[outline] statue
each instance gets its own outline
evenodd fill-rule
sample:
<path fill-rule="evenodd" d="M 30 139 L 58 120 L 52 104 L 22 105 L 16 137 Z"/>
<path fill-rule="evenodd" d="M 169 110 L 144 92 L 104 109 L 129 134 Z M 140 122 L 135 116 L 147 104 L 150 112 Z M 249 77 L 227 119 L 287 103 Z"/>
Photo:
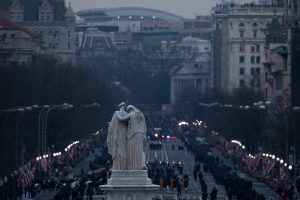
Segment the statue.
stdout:
<path fill-rule="evenodd" d="M 143 148 L 143 142 L 146 138 L 146 125 L 145 118 L 143 114 L 140 110 L 135 107 L 131 105 L 130 105 L 126 107 L 126 112 L 127 110 L 128 114 L 124 116 L 125 115 L 122 116 L 120 112 L 115 112 L 119 121 L 122 122 L 128 122 L 128 128 L 126 136 L 127 138 L 127 143 L 126 160 L 127 158 L 126 165 L 126 169 L 129 170 L 142 170 L 145 166 L 145 154 Z"/>
<path fill-rule="evenodd" d="M 112 155 L 113 165 L 112 169 L 115 170 L 126 170 L 127 162 L 126 158 L 127 140 L 127 134 L 128 126 L 127 122 L 123 122 L 118 120 L 117 116 L 116 112 L 117 113 L 121 116 L 125 116 L 128 114 L 125 110 L 127 104 L 123 102 L 119 104 L 120 110 L 115 112 L 109 125 L 108 130 L 107 138 L 108 152 Z"/>

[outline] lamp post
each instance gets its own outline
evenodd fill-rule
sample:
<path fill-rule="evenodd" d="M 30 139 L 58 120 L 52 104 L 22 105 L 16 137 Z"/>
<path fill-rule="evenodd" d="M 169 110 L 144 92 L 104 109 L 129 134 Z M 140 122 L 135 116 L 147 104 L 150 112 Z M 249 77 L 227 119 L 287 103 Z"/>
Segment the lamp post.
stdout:
<path fill-rule="evenodd" d="M 17 113 L 17 118 L 15 130 L 15 162 L 18 163 L 19 151 L 18 153 L 19 145 L 19 124 L 21 115 L 25 113 L 25 112 L 29 112 L 35 109 L 37 105 L 32 105 L 34 106 L 27 106 L 15 107 L 11 109 L 8 109 L 1 111 L 1 115 L 5 113 Z M 23 166 L 24 161 L 24 157 L 23 142 L 23 137 L 21 134 L 21 152 L 20 150 L 21 156 L 21 163 Z"/>
<path fill-rule="evenodd" d="M 41 143 L 41 121 L 42 121 L 41 119 L 45 111 L 51 107 L 49 105 L 45 105 L 43 106 L 42 107 L 42 108 L 39 114 L 38 123 L 38 154 L 36 155 L 40 155 L 42 154 Z"/>
<path fill-rule="evenodd" d="M 39 118 L 38 130 L 39 140 L 39 153 L 47 153 L 47 122 L 49 113 L 53 110 L 65 110 L 73 108 L 73 105 L 65 103 L 61 105 L 44 105 L 42 110 L 40 111 Z"/>

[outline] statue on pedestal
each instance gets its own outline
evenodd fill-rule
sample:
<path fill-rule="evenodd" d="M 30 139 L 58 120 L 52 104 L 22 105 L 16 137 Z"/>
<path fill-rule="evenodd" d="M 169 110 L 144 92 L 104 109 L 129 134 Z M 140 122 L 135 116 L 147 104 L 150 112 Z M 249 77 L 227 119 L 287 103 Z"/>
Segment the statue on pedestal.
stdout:
<path fill-rule="evenodd" d="M 125 103 L 122 103 L 122 106 L 120 107 L 120 111 L 116 111 L 109 126 L 108 136 L 107 140 L 109 151 L 113 158 L 113 170 L 142 170 L 145 166 L 145 154 L 143 148 L 143 142 L 146 138 L 146 125 L 145 118 L 143 114 L 140 110 L 133 106 L 129 104 L 125 109 Z"/>
<path fill-rule="evenodd" d="M 110 123 L 108 132 L 107 141 L 109 152 L 113 158 L 113 166 L 111 176 L 107 181 L 107 184 L 99 187 L 107 193 L 107 200 L 127 200 L 131 199 L 138 200 L 152 200 L 154 191 L 158 190 L 159 186 L 152 184 L 152 180 L 148 178 L 147 170 L 144 169 L 145 165 L 145 154 L 143 148 L 143 143 L 146 138 L 146 125 L 145 118 L 142 112 L 134 106 L 130 105 L 126 107 L 126 103 L 120 103 L 120 110 L 115 112 Z"/>
<path fill-rule="evenodd" d="M 127 143 L 127 137 L 128 123 L 119 121 L 117 117 L 117 113 L 121 116 L 125 116 L 128 114 L 125 110 L 127 104 L 123 102 L 119 104 L 120 110 L 115 112 L 109 125 L 108 130 L 107 141 L 108 151 L 112 156 L 113 164 L 112 169 L 115 170 L 126 170 L 127 161 L 126 157 Z"/>

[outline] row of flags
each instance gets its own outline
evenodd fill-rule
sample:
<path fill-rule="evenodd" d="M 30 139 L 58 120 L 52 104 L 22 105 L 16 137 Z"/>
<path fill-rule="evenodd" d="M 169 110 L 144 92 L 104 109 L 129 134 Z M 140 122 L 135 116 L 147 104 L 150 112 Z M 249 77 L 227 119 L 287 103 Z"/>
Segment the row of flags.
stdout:
<path fill-rule="evenodd" d="M 292 183 L 292 175 L 290 170 L 286 166 L 281 163 L 270 157 L 263 156 L 263 154 L 259 153 L 254 156 L 246 153 L 242 146 L 227 140 L 220 134 L 213 133 L 208 136 L 208 140 L 218 149 L 223 152 L 225 156 L 230 158 L 243 167 L 240 169 L 247 173 L 248 175 L 261 180 L 270 186 L 274 188 L 279 185 L 284 186 L 282 187 L 288 188 Z"/>
<path fill-rule="evenodd" d="M 32 183 L 33 183 L 37 175 L 37 170 L 41 170 L 45 173 L 49 172 L 52 168 L 54 163 L 61 164 L 63 164 L 63 160 L 68 160 L 69 162 L 67 163 L 73 162 L 73 163 L 79 160 L 78 158 L 84 158 L 84 153 L 90 150 L 90 149 L 93 145 L 93 141 L 98 140 L 99 140 L 99 135 L 91 135 L 86 139 L 79 143 L 73 146 L 64 153 L 56 156 L 49 155 L 38 160 L 32 159 L 29 164 L 26 165 L 20 169 L 18 174 L 19 174 L 17 178 L 18 183 L 22 185 L 24 187 L 28 186 Z"/>

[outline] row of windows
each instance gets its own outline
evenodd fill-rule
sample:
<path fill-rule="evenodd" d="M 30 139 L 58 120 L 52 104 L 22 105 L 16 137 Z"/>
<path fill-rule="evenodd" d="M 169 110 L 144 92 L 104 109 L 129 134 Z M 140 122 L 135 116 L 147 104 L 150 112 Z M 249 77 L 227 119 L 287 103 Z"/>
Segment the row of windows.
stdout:
<path fill-rule="evenodd" d="M 259 80 L 251 79 L 250 82 L 250 86 L 253 87 L 260 87 L 261 85 Z M 246 86 L 245 81 L 246 80 L 241 79 L 239 85 L 240 83 L 240 87 L 245 87 Z"/>
<path fill-rule="evenodd" d="M 52 36 L 57 37 L 59 33 L 58 31 L 52 32 L 53 31 L 49 31 L 48 34 L 50 36 Z M 71 37 L 71 31 L 68 31 L 67 33 L 67 37 Z M 46 34 L 43 32 L 45 31 L 40 31 L 39 33 L 42 35 Z M 37 33 L 39 32 L 37 31 L 33 31 L 36 33 Z"/>
<path fill-rule="evenodd" d="M 254 28 L 258 28 L 258 24 L 256 22 L 252 24 L 253 29 Z M 245 26 L 245 24 L 243 23 L 239 23 L 239 28 L 244 28 Z M 232 22 L 231 25 L 232 27 Z"/>
<path fill-rule="evenodd" d="M 207 21 L 197 21 L 193 22 L 191 21 L 189 22 L 184 22 L 184 28 L 186 29 L 190 29 L 195 28 L 193 29 L 202 28 L 211 28 L 212 24 L 211 26 L 211 22 Z"/>
<path fill-rule="evenodd" d="M 49 48 L 54 48 L 54 49 L 58 48 L 58 43 L 49 43 Z M 71 50 L 71 43 L 68 43 L 67 48 L 69 50 Z"/>
<path fill-rule="evenodd" d="M 256 76 L 254 75 L 259 76 L 260 74 L 260 68 L 251 68 L 251 71 L 250 72 L 252 76 Z M 242 67 L 240 69 L 240 75 L 245 75 L 245 69 L 246 68 Z"/>
<path fill-rule="evenodd" d="M 258 44 L 253 44 L 255 43 L 251 44 L 251 52 L 260 52 L 260 45 Z M 245 52 L 245 44 L 244 43 L 240 43 L 239 50 L 241 52 Z"/>
<path fill-rule="evenodd" d="M 239 36 L 240 38 L 244 38 L 245 36 L 244 32 L 245 34 L 245 30 L 239 30 Z M 253 38 L 257 38 L 258 32 L 257 30 L 253 30 L 252 32 L 252 36 Z"/>
<path fill-rule="evenodd" d="M 19 21 L 23 20 L 23 14 L 20 12 L 11 12 L 10 15 L 12 20 L 15 21 Z"/>
<path fill-rule="evenodd" d="M 251 56 L 250 59 L 251 64 L 260 64 L 261 63 L 261 59 L 260 56 Z M 240 56 L 239 59 L 239 63 L 241 64 L 245 64 L 245 56 Z"/>
<path fill-rule="evenodd" d="M 52 13 L 50 12 L 45 12 L 47 13 L 43 12 L 40 12 L 39 15 L 39 20 L 42 21 L 52 21 Z"/>

